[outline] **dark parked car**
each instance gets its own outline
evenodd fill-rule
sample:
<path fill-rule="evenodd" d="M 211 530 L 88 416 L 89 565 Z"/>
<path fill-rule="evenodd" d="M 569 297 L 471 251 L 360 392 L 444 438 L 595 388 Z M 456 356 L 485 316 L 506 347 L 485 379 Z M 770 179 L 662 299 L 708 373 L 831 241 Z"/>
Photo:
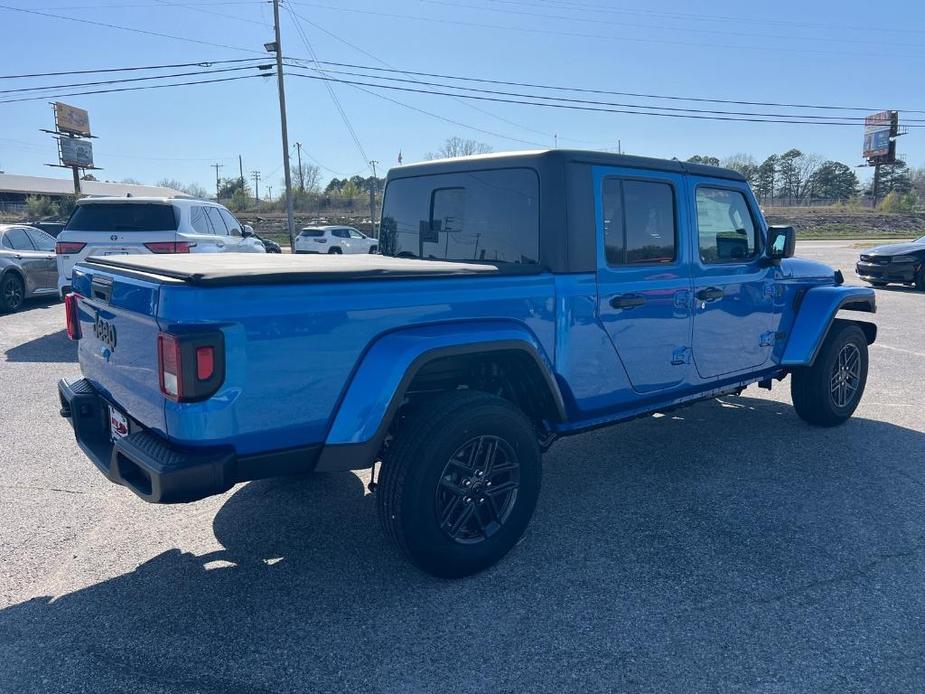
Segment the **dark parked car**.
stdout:
<path fill-rule="evenodd" d="M 25 222 L 24 224 L 31 227 L 39 229 L 56 238 L 66 225 L 66 221 L 35 221 L 33 222 Z"/>
<path fill-rule="evenodd" d="M 269 239 L 260 236 L 255 233 L 252 235 L 263 244 L 265 248 L 267 253 L 281 253 L 281 248 L 279 244 Z"/>
<path fill-rule="evenodd" d="M 901 283 L 925 291 L 925 236 L 913 242 L 884 245 L 867 250 L 862 253 L 856 267 L 856 273 L 860 278 L 876 287 L 882 287 L 892 283 Z"/>
<path fill-rule="evenodd" d="M 23 225 L 0 225 L 0 313 L 16 311 L 21 307 L 25 299 L 47 295 L 55 295 L 57 291 L 57 274 L 54 237 L 34 227 Z"/>

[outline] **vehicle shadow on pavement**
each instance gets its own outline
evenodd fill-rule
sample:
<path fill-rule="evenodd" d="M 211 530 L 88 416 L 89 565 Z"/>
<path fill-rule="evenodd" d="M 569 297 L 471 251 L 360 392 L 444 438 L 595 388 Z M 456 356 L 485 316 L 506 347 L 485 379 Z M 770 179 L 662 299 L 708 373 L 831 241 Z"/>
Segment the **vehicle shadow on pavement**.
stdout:
<path fill-rule="evenodd" d="M 375 503 L 358 476 L 347 473 L 248 483 L 233 494 L 214 517 L 213 532 L 225 550 L 202 556 L 167 550 L 124 575 L 52 600 L 40 597 L 0 611 L 0 691 L 100 690 L 242 692 L 287 691 L 477 692 L 600 691 L 913 691 L 921 685 L 925 658 L 925 434 L 860 417 L 834 429 L 812 429 L 798 420 L 789 406 L 772 400 L 727 398 L 562 441 L 547 453 L 540 507 L 525 539 L 499 566 L 462 582 L 432 579 L 405 563 L 384 539 L 375 517 Z"/>
<path fill-rule="evenodd" d="M 6 361 L 15 362 L 78 362 L 77 342 L 70 340 L 65 329 L 17 345 L 6 350 Z"/>

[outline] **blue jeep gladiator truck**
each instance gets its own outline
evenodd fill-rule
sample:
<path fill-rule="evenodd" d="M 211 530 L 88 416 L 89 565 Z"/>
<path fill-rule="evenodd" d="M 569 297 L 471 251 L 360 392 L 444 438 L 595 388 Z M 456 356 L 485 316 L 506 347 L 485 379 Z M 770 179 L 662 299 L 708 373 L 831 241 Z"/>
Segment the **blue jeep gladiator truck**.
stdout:
<path fill-rule="evenodd" d="M 795 412 L 812 425 L 833 426 L 851 417 L 864 391 L 875 326 L 841 311 L 875 312 L 873 289 L 843 286 L 840 273 L 816 262 L 794 258 L 794 229 L 768 226 L 745 179 L 733 171 L 685 163 L 600 153 L 556 150 L 462 158 L 401 167 L 388 174 L 381 221 L 380 256 L 92 256 L 76 267 L 66 306 L 69 336 L 78 341 L 82 377 L 58 383 L 63 416 L 70 418 L 80 447 L 107 477 L 153 503 L 187 502 L 223 492 L 238 482 L 303 472 L 380 468 L 375 492 L 383 530 L 416 565 L 435 575 L 458 578 L 498 562 L 524 533 L 540 492 L 541 452 L 560 437 L 780 380 L 789 375 Z"/>

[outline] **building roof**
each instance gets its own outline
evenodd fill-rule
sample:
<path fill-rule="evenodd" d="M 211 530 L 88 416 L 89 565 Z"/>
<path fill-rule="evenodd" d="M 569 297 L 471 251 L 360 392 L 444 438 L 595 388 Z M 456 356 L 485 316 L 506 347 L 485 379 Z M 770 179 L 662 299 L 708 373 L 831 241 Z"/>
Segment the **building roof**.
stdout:
<path fill-rule="evenodd" d="M 56 178 L 6 174 L 0 173 L 0 193 L 14 193 L 52 196 L 74 194 L 73 178 Z M 92 196 L 118 196 L 123 197 L 129 194 L 134 196 L 171 197 L 191 197 L 184 193 L 167 187 L 81 180 L 81 193 Z"/>

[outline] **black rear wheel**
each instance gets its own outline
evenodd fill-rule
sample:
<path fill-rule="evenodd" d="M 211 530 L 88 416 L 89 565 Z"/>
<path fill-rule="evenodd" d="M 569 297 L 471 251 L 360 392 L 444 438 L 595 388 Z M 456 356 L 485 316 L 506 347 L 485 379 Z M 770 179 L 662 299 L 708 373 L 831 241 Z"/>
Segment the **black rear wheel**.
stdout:
<path fill-rule="evenodd" d="M 794 407 L 801 418 L 809 423 L 821 426 L 832 426 L 840 424 L 849 418 L 858 406 L 866 385 L 868 369 L 868 347 L 866 337 L 860 327 L 848 322 L 836 321 L 830 330 L 813 365 L 793 370 L 791 381 L 791 390 Z"/>
<path fill-rule="evenodd" d="M 20 277 L 12 272 L 9 272 L 0 282 L 0 313 L 14 312 L 20 309 L 23 303 L 25 291 L 24 285 Z"/>
<path fill-rule="evenodd" d="M 482 571 L 500 560 L 522 536 L 535 509 L 541 482 L 541 456 L 535 432 L 529 420 L 510 402 L 482 392 L 462 390 L 444 394 L 409 414 L 397 434 L 381 473 L 377 499 L 380 520 L 386 533 L 417 566 L 432 575 L 450 578 L 461 577 Z"/>

